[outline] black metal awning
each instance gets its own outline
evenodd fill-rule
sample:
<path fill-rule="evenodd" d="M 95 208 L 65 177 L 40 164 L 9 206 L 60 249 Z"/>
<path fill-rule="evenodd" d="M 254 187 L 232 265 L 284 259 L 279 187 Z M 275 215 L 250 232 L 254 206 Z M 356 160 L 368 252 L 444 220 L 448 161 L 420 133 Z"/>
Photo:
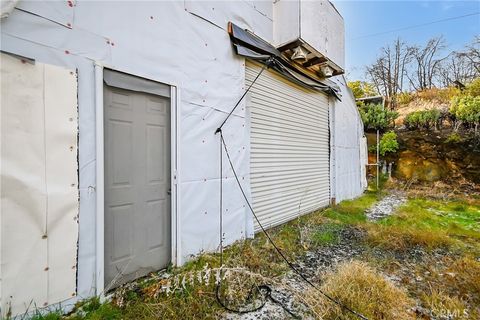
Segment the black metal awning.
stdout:
<path fill-rule="evenodd" d="M 242 29 L 230 21 L 228 27 L 228 32 L 237 54 L 244 57 L 266 64 L 269 68 L 273 69 L 288 79 L 302 86 L 321 91 L 334 96 L 340 100 L 340 90 L 338 86 L 331 81 L 324 79 L 316 79 L 306 73 L 302 72 L 289 61 L 282 56 L 281 52 L 272 45 L 266 41 L 249 31 Z"/>

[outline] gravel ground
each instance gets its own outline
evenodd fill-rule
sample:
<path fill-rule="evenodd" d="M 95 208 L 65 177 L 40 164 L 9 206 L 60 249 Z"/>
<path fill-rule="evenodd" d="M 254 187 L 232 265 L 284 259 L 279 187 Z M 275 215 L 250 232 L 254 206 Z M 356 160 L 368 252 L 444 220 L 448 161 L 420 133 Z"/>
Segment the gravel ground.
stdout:
<path fill-rule="evenodd" d="M 257 311 L 248 313 L 240 314 L 229 312 L 225 313 L 223 319 L 228 320 L 259 320 L 310 319 L 304 314 L 307 307 L 295 300 L 295 292 L 303 292 L 310 289 L 309 285 L 293 272 L 290 272 L 281 279 L 282 284 L 277 286 L 272 287 L 272 294 L 273 299 L 268 299 L 263 308 Z M 361 245 L 362 239 L 365 235 L 363 230 L 353 227 L 348 227 L 338 232 L 339 242 L 334 244 L 319 247 L 314 251 L 307 252 L 303 259 L 295 262 L 295 267 L 310 280 L 318 279 L 322 273 L 334 267 L 341 262 L 347 261 L 360 256 L 364 253 L 364 249 Z M 366 211 L 367 218 L 372 221 L 381 219 L 390 215 L 394 212 L 396 208 L 405 203 L 407 199 L 402 193 L 396 192 L 385 197 Z"/>
<path fill-rule="evenodd" d="M 372 220 L 372 221 L 381 219 L 390 215 L 394 212 L 396 208 L 405 203 L 407 199 L 404 194 L 397 192 L 398 193 L 393 193 L 387 196 L 386 196 L 369 209 L 366 212 L 367 219 Z"/>
<path fill-rule="evenodd" d="M 308 308 L 297 300 L 295 298 L 295 292 L 304 292 L 312 288 L 302 279 L 292 271 L 285 275 L 281 281 L 281 285 L 272 287 L 272 296 L 276 301 L 268 300 L 263 308 L 257 311 L 243 314 L 229 313 L 224 313 L 224 319 L 229 320 L 257 320 L 304 319 L 314 319 L 307 317 L 305 312 Z M 339 263 L 360 256 L 364 250 L 359 244 L 365 233 L 361 230 L 353 227 L 349 227 L 339 231 L 338 235 L 339 239 L 338 243 L 320 247 L 315 251 L 307 252 L 303 259 L 295 262 L 295 266 L 307 279 L 315 281 L 323 272 L 335 266 Z"/>

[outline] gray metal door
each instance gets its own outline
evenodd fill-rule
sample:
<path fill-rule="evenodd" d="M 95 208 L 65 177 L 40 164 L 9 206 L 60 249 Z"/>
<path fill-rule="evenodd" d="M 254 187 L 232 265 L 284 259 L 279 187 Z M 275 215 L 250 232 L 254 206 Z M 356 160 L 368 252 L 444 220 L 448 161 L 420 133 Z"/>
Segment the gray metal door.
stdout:
<path fill-rule="evenodd" d="M 171 230 L 170 177 L 170 99 L 164 97 L 111 87 L 104 85 L 105 186 L 105 289 L 107 290 L 156 270 L 166 267 L 171 260 Z"/>

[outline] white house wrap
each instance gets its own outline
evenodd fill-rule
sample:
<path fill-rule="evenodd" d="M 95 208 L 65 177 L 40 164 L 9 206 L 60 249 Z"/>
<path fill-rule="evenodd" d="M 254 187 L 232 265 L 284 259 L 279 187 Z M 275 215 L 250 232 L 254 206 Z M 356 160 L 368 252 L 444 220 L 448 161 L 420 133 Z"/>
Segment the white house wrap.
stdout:
<path fill-rule="evenodd" d="M 249 30 L 272 46 L 280 46 L 279 25 L 288 30 L 289 20 L 282 20 L 283 1 L 130 1 L 59 1 L 9 1 L 17 6 L 2 6 L 1 35 L 2 94 L 1 117 L 1 226 L 0 279 L 1 315 L 17 314 L 60 302 L 67 310 L 77 299 L 103 294 L 104 290 L 172 263 L 181 264 L 200 252 L 218 250 L 220 235 L 220 213 L 223 217 L 223 237 L 225 246 L 255 233 L 253 220 L 224 156 L 223 175 L 219 174 L 219 137 L 214 132 L 247 88 L 246 59 L 236 54 L 227 31 L 228 22 Z M 325 206 L 333 196 L 339 199 L 354 197 L 363 192 L 360 155 L 361 136 L 358 114 L 351 110 L 354 103 L 342 81 L 337 83 L 342 101 L 319 91 L 315 93 L 330 109 L 323 105 L 318 119 L 321 123 L 321 176 L 314 176 L 316 192 L 308 196 L 309 210 Z M 299 15 L 300 19 L 314 19 L 301 25 L 310 28 L 307 39 L 316 35 L 325 40 L 322 23 L 328 21 L 329 50 L 336 54 L 330 58 L 323 47 L 315 51 L 314 42 L 300 44 L 312 50 L 307 57 L 310 77 L 326 63 L 339 75 L 343 70 L 343 20 L 329 2 L 319 0 L 315 10 L 325 7 L 332 19 L 315 19 L 314 15 Z M 240 104 L 222 130 L 235 167 L 249 198 L 255 191 L 251 186 L 252 177 L 251 126 L 246 101 L 256 99 L 254 91 Z M 298 213 L 297 196 L 292 196 L 281 217 L 270 212 L 271 226 L 286 221 Z M 305 171 L 302 178 L 277 192 L 301 194 L 309 180 Z M 335 123 L 329 125 L 329 113 L 345 106 L 346 117 L 335 111 Z M 219 213 L 219 179 L 223 179 L 223 212 Z M 348 153 L 348 168 L 333 163 Z M 292 86 L 293 99 L 297 85 L 284 78 L 281 86 Z M 285 103 L 281 111 L 283 115 L 297 105 Z M 283 77 L 269 69 L 271 77 Z M 275 153 L 279 163 L 285 154 Z M 309 153 L 307 143 L 301 149 Z M 291 114 L 303 113 L 295 108 Z M 336 176 L 334 187 L 329 182 Z"/>

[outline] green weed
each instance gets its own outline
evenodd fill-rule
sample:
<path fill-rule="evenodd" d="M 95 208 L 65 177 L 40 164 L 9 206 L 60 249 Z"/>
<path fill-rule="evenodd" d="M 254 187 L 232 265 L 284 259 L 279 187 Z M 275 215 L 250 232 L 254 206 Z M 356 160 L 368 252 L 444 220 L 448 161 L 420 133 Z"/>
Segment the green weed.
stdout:
<path fill-rule="evenodd" d="M 55 311 L 47 314 L 43 314 L 39 312 L 36 312 L 31 318 L 31 320 L 58 320 L 62 319 L 62 314 L 59 312 Z"/>
<path fill-rule="evenodd" d="M 78 320 L 82 319 L 89 320 L 113 320 L 122 319 L 122 311 L 111 303 L 109 302 L 101 303 L 98 297 L 94 297 L 81 302 L 77 304 L 72 314 L 67 319 Z"/>
<path fill-rule="evenodd" d="M 409 227 L 424 231 L 444 231 L 450 236 L 460 238 L 467 238 L 480 239 L 480 205 L 476 204 L 470 204 L 465 201 L 444 201 L 420 199 L 411 199 L 403 206 L 398 209 L 397 214 L 391 216 L 379 222 L 384 225 L 394 225 L 402 227 Z"/>
<path fill-rule="evenodd" d="M 321 246 L 338 243 L 340 240 L 339 232 L 343 227 L 342 225 L 335 223 L 327 223 L 322 225 L 318 228 L 312 232 L 311 237 L 310 235 L 312 245 L 316 247 Z"/>

